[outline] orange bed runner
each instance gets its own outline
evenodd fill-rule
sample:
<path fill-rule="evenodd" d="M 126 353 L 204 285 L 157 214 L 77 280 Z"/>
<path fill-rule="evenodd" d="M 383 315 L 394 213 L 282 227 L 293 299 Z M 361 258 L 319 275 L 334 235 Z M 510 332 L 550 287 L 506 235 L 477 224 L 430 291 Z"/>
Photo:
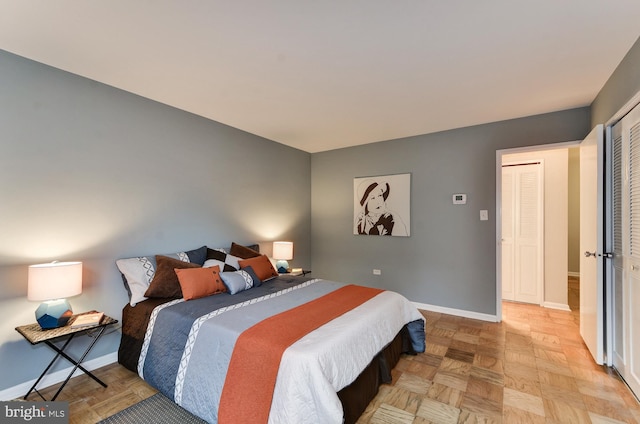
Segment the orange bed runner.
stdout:
<path fill-rule="evenodd" d="M 252 423 L 267 423 L 277 376 L 282 355 L 287 348 L 305 335 L 372 298 L 384 290 L 352 285 L 348 285 L 307 303 L 268 318 L 247 329 L 239 336 L 233 351 L 221 397 L 218 414 L 218 423 L 223 424 Z"/>

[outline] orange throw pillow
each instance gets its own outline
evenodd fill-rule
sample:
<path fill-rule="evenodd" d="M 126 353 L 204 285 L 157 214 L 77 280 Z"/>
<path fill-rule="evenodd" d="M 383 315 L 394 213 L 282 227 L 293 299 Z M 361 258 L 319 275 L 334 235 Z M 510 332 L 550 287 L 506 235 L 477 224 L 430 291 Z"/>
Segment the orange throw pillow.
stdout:
<path fill-rule="evenodd" d="M 184 300 L 190 300 L 205 297 L 227 291 L 226 287 L 223 283 L 220 277 L 220 267 L 216 266 L 205 268 L 175 269 L 181 288 Z"/>
<path fill-rule="evenodd" d="M 251 266 L 258 277 L 262 281 L 266 281 L 273 278 L 278 276 L 278 272 L 274 269 L 272 263 L 266 255 L 260 255 L 260 256 L 243 260 L 239 260 L 238 262 L 241 269 L 247 267 Z"/>

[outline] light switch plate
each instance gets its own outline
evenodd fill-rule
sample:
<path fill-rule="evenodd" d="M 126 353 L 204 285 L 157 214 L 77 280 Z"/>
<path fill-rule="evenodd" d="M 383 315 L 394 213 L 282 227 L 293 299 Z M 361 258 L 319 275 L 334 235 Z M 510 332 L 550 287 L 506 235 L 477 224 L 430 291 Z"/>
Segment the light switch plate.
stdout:
<path fill-rule="evenodd" d="M 487 221 L 488 219 L 488 210 L 480 210 L 480 220 L 483 221 Z"/>

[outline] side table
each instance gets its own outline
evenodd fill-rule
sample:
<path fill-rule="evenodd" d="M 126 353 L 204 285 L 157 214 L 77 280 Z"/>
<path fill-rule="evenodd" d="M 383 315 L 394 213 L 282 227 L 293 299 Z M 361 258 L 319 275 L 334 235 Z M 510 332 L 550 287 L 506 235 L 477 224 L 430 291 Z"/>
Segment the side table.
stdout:
<path fill-rule="evenodd" d="M 96 310 L 74 315 L 65 326 L 57 328 L 43 330 L 38 323 L 29 324 L 17 327 L 14 329 L 33 345 L 35 345 L 43 342 L 57 353 L 24 397 L 25 401 L 34 390 L 43 400 L 47 401 L 41 393 L 35 388 L 60 356 L 71 362 L 74 366 L 70 373 L 50 401 L 54 401 L 78 368 L 105 388 L 107 385 L 81 365 L 87 355 L 102 335 L 108 326 L 116 324 L 117 320 L 106 315 L 104 315 L 99 323 L 94 325 L 77 328 L 71 328 L 77 316 L 96 312 Z M 90 344 L 81 356 L 79 360 L 75 360 L 64 351 L 75 336 L 92 330 L 96 331 Z M 54 343 L 66 337 L 69 337 L 60 348 Z"/>
<path fill-rule="evenodd" d="M 299 269 L 295 268 L 297 269 L 292 269 L 292 270 L 286 273 L 279 273 L 279 275 L 299 276 L 306 276 L 306 275 L 311 273 L 311 270 L 307 270 Z"/>

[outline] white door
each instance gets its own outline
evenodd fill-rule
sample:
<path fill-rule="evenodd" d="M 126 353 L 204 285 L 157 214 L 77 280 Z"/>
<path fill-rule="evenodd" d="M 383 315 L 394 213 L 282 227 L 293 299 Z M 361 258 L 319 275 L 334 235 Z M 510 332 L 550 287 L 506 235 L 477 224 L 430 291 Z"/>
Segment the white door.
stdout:
<path fill-rule="evenodd" d="M 603 125 L 597 125 L 580 145 L 580 250 L 583 254 L 580 261 L 580 332 L 589 350 L 597 363 L 601 365 L 604 361 L 604 292 L 603 269 L 603 179 L 604 169 L 603 152 L 604 148 L 603 137 Z"/>
<path fill-rule="evenodd" d="M 503 299 L 536 304 L 542 304 L 543 280 L 543 239 L 542 241 L 544 212 L 543 205 L 543 168 L 541 162 L 522 164 L 504 164 L 502 170 L 502 277 Z"/>
<path fill-rule="evenodd" d="M 619 187 L 614 183 L 614 218 L 616 211 L 615 192 L 618 187 L 620 203 L 619 210 L 620 222 L 614 221 L 614 277 L 612 302 L 614 310 L 613 319 L 613 363 L 627 383 L 636 394 L 640 394 L 640 306 L 640 244 L 640 105 L 636 107 L 613 128 L 612 134 L 615 158 L 616 141 L 619 141 L 620 156 L 619 177 Z M 620 241 L 615 243 L 618 232 Z"/>

